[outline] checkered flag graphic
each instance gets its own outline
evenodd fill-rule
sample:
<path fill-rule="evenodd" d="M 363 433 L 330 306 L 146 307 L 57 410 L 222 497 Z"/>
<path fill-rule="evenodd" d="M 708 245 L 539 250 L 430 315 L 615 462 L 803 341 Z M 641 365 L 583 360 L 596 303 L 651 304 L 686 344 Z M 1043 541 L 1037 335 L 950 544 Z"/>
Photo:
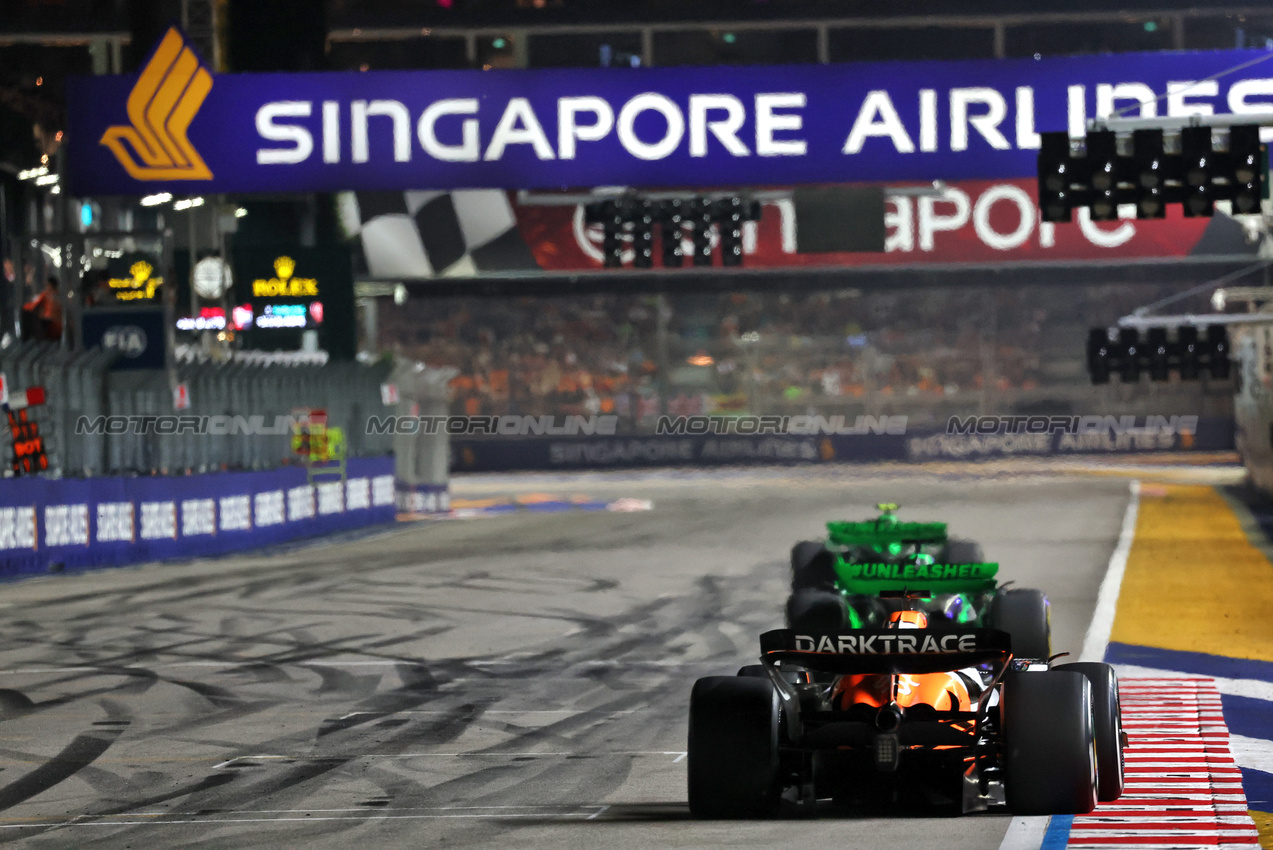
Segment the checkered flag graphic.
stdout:
<path fill-rule="evenodd" d="M 413 191 L 347 193 L 340 198 L 342 218 L 350 235 L 359 235 L 370 276 L 380 278 L 469 277 L 491 272 L 536 271 L 540 268 L 517 229 L 515 215 L 506 193 L 500 190 L 463 190 L 452 192 Z"/>

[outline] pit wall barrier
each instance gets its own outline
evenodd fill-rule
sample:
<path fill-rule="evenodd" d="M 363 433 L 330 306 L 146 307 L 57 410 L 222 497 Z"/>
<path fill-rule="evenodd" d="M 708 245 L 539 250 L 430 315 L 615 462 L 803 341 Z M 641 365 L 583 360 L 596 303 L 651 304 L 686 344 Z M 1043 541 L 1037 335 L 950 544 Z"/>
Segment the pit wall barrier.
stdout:
<path fill-rule="evenodd" d="M 1233 451 L 1235 424 L 1231 417 L 1202 417 L 1193 433 L 1165 433 L 1107 432 L 1091 434 L 950 434 L 932 429 L 909 429 L 906 434 L 748 435 L 680 435 L 484 438 L 451 437 L 451 469 L 452 473 L 528 470 L 579 470 L 646 467 L 897 462 L 968 461 L 1023 457 L 1093 456 L 1132 453 Z"/>
<path fill-rule="evenodd" d="M 174 477 L 103 477 L 84 479 L 0 478 L 0 578 L 59 571 L 109 567 L 157 560 L 211 556 L 394 521 L 397 512 L 393 457 L 349 458 L 345 480 L 318 480 L 310 485 L 304 468 L 297 467 L 258 471 L 226 472 Z"/>

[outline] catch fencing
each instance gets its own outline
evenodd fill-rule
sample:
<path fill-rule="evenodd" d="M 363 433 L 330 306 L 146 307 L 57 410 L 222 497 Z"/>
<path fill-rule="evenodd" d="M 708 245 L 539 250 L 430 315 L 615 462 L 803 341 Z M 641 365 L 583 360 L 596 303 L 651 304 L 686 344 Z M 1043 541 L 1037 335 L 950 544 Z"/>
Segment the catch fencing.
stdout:
<path fill-rule="evenodd" d="M 291 449 L 290 416 L 302 409 L 324 409 L 328 427 L 344 430 L 348 457 L 384 456 L 393 453 L 393 436 L 366 434 L 366 418 L 387 412 L 380 389 L 393 368 L 393 363 L 302 362 L 299 358 L 249 352 L 221 362 L 189 352 L 170 370 L 111 370 L 118 353 L 100 350 L 65 351 L 50 343 L 25 343 L 0 350 L 0 369 L 14 390 L 43 385 L 47 403 L 28 411 L 44 436 L 50 476 L 77 477 L 128 474 L 184 475 L 224 470 L 266 470 L 298 461 Z M 203 433 L 160 433 L 144 424 L 141 417 L 170 416 L 219 417 L 222 427 Z M 100 417 L 135 417 L 121 433 L 109 433 Z M 174 410 L 174 386 L 185 384 L 189 408 Z M 11 446 L 8 432 L 0 436 L 0 451 L 9 457 Z"/>

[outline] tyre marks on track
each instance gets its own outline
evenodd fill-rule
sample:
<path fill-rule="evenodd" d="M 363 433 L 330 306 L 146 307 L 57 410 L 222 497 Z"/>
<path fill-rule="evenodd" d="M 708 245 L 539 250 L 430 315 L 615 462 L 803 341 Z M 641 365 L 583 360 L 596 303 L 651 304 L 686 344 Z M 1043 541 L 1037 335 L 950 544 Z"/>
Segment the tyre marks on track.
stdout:
<path fill-rule="evenodd" d="M 324 835 L 380 821 L 475 824 L 452 838 L 455 846 L 497 840 L 528 824 L 596 817 L 600 801 L 620 787 L 643 759 L 676 764 L 684 754 L 667 749 L 683 740 L 682 711 L 650 710 L 684 701 L 686 677 L 731 667 L 775 613 L 765 580 L 782 572 L 767 562 L 736 583 L 703 576 L 692 594 L 649 599 L 603 618 L 588 609 L 589 591 L 607 587 L 601 580 L 574 581 L 550 574 L 515 582 L 496 574 L 468 571 L 429 584 L 461 584 L 475 603 L 483 592 L 547 595 L 536 615 L 576 627 L 575 634 L 509 654 L 458 658 L 393 656 L 359 615 L 365 596 L 390 588 L 361 587 L 335 615 L 353 619 L 341 637 L 323 634 L 313 613 L 242 618 L 237 599 L 205 603 L 205 615 L 116 625 L 120 610 L 61 632 L 57 652 L 35 654 L 33 672 L 8 671 L 43 695 L 53 686 L 60 696 L 35 702 L 15 691 L 14 717 L 61 710 L 56 720 L 90 724 L 108 699 L 121 699 L 135 723 L 124 752 L 108 751 L 123 728 L 92 726 L 67 751 L 50 757 L 15 750 L 7 756 L 16 764 L 42 762 L 0 801 L 0 844 L 15 840 L 56 847 L 68 830 L 90 828 L 96 842 L 114 846 L 163 843 L 194 823 L 208 823 L 205 840 L 225 840 L 236 823 L 323 821 Z M 94 762 L 113 792 L 53 811 L 31 800 Z M 445 597 L 414 607 L 395 640 L 422 640 L 479 605 L 459 606 Z M 318 814 L 333 801 L 382 800 L 328 815 Z M 41 666 L 70 654 L 77 667 Z M 289 591 L 282 586 L 261 602 L 277 604 Z M 388 815 L 407 800 L 424 810 Z M 407 618 L 380 610 L 379 619 L 397 625 Z M 718 623 L 745 623 L 732 638 Z M 40 635 L 34 627 L 23 636 L 34 646 Z"/>
<path fill-rule="evenodd" d="M 1100 804 L 1092 814 L 1074 816 L 1066 846 L 1080 848 L 1178 850 L 1215 847 L 1249 849 L 1259 847 L 1259 836 L 1248 810 L 1240 775 L 1229 748 L 1229 734 L 1222 715 L 1220 694 L 1212 680 L 1205 678 L 1124 679 L 1120 684 L 1123 719 L 1129 742 L 1125 752 L 1125 791 L 1118 801 Z"/>

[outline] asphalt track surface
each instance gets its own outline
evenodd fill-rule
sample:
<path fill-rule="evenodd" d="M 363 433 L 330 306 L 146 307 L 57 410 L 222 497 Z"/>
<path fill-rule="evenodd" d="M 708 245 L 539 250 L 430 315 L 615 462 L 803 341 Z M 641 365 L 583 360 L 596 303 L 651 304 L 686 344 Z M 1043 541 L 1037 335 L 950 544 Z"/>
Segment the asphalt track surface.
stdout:
<path fill-rule="evenodd" d="M 792 846 L 997 848 L 1010 820 L 1003 812 L 953 818 L 921 807 L 792 815 L 769 822 L 692 821 L 686 805 L 684 752 L 688 693 L 696 676 L 729 673 L 757 656 L 756 634 L 781 625 L 791 543 L 818 536 L 825 520 L 866 517 L 875 500 L 901 501 L 904 519 L 946 519 L 955 534 L 979 539 L 1005 579 L 1046 589 L 1052 601 L 1055 650 L 1079 651 L 1129 498 L 1126 478 L 1039 474 L 1024 477 L 843 472 L 806 476 L 760 471 L 669 479 L 664 476 L 538 481 L 513 477 L 457 482 L 457 493 L 478 495 L 538 487 L 605 498 L 627 496 L 654 500 L 649 512 L 520 513 L 466 521 L 400 524 L 387 532 L 269 554 L 39 579 L 0 588 L 0 842 L 35 847 L 588 847 Z"/>

